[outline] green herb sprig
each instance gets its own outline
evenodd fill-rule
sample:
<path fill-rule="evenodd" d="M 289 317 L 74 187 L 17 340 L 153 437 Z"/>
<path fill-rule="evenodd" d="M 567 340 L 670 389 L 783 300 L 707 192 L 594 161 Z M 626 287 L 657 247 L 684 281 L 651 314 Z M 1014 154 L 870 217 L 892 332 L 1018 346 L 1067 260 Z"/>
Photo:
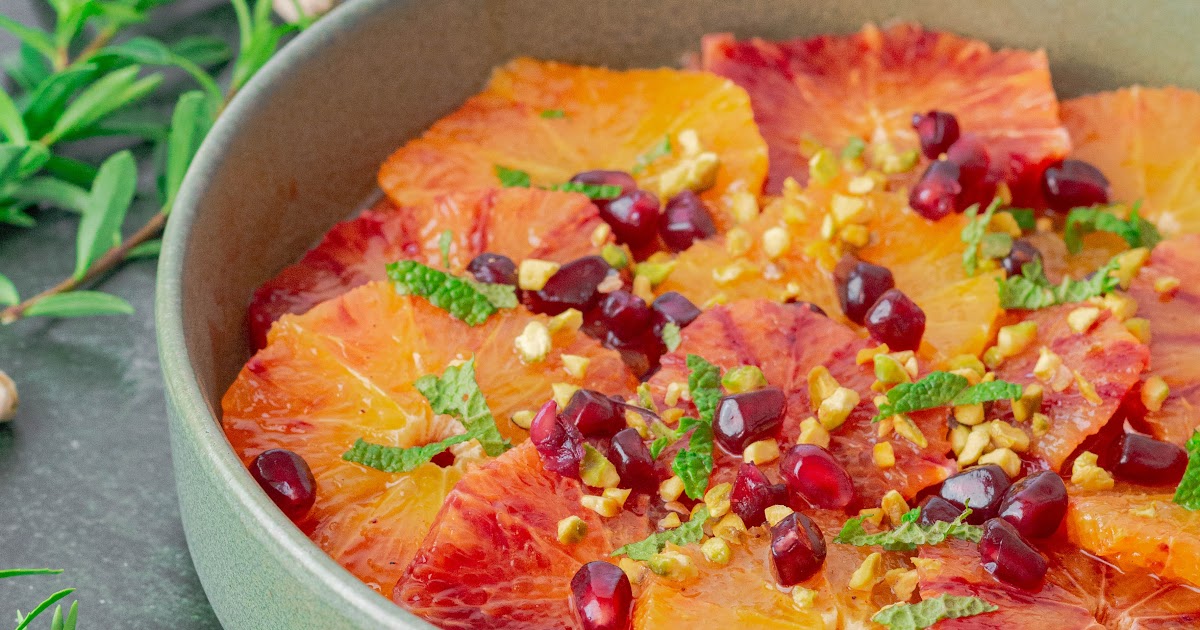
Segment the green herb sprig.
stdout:
<path fill-rule="evenodd" d="M 983 528 L 963 522 L 972 510 L 966 509 L 951 522 L 939 521 L 929 525 L 920 525 L 916 521 L 919 516 L 919 511 L 910 510 L 905 516 L 900 525 L 894 529 L 874 534 L 868 534 L 862 526 L 865 517 L 856 517 L 848 520 L 833 542 L 855 546 L 880 546 L 889 551 L 911 551 L 920 546 L 932 546 L 940 544 L 950 537 L 972 542 L 980 542 Z"/>
<path fill-rule="evenodd" d="M 1128 219 L 1123 219 L 1113 213 L 1115 206 L 1073 208 L 1069 213 L 1065 222 L 1063 238 L 1069 252 L 1077 255 L 1083 248 L 1082 238 L 1087 234 L 1098 231 L 1112 233 L 1122 238 L 1131 247 L 1143 247 L 1152 248 L 1160 242 L 1162 238 L 1155 225 L 1139 215 L 1140 201 L 1133 205 Z"/>
<path fill-rule="evenodd" d="M 51 623 L 51 630 L 76 630 L 78 611 L 78 601 L 72 602 L 68 612 L 64 618 L 60 601 L 75 592 L 75 588 L 67 588 L 53 593 L 37 605 L 28 614 L 23 614 L 18 610 L 16 617 L 16 630 L 24 630 L 29 627 L 32 622 L 53 606 L 55 607 Z M 0 570 L 0 579 L 36 575 L 57 575 L 63 573 L 62 569 L 32 568 L 28 569 L 12 569 Z"/>
<path fill-rule="evenodd" d="M 1174 494 L 1173 501 L 1178 504 L 1190 510 L 1200 510 L 1200 431 L 1195 431 L 1186 444 L 1186 448 L 1188 455 L 1188 460 L 1185 472 Z"/>
<path fill-rule="evenodd" d="M 1040 259 L 1023 265 L 1021 274 L 1002 279 L 996 278 L 999 287 L 1000 307 L 1007 309 L 1019 309 L 1036 310 L 1062 304 L 1079 302 L 1106 294 L 1114 290 L 1119 286 L 1119 281 L 1110 273 L 1119 268 L 1119 262 L 1115 256 L 1087 279 L 1078 281 L 1065 276 L 1059 285 L 1052 285 L 1046 276 Z"/>
<path fill-rule="evenodd" d="M 37 209 L 57 208 L 79 215 L 72 276 L 24 300 L 13 282 L 0 273 L 0 325 L 31 317 L 75 317 L 132 313 L 132 307 L 117 295 L 81 290 L 128 260 L 158 255 L 160 233 L 166 223 L 184 175 L 200 143 L 225 105 L 277 50 L 285 36 L 312 23 L 307 17 L 298 24 L 277 24 L 271 20 L 271 0 L 230 0 L 236 14 L 240 45 L 236 54 L 222 39 L 197 35 L 170 42 L 128 33 L 129 27 L 151 20 L 155 10 L 172 0 L 48 0 L 55 14 L 55 26 L 47 32 L 0 15 L 0 27 L 20 40 L 20 52 L 7 66 L 15 88 L 0 94 L 0 224 L 32 228 L 37 222 Z M 127 147 L 149 143 L 155 145 L 159 211 L 127 238 L 122 237 L 127 211 L 138 196 L 139 168 Z M 140 107 L 152 98 L 163 99 L 164 72 L 171 67 L 182 70 L 196 88 L 180 95 L 167 121 Z M 97 137 L 116 138 L 121 149 L 95 164 L 71 158 L 64 150 L 65 143 Z M 212 72 L 233 61 L 232 78 L 224 89 Z"/>
<path fill-rule="evenodd" d="M 1023 388 L 1017 384 L 999 380 L 971 385 L 965 377 L 948 372 L 934 371 L 915 382 L 896 385 L 886 393 L 887 402 L 880 405 L 878 413 L 871 422 L 877 422 L 894 415 L 941 407 L 977 404 L 985 402 L 1019 398 Z"/>
<path fill-rule="evenodd" d="M 882 609 L 872 617 L 872 621 L 884 626 L 890 630 L 923 630 L 932 626 L 941 620 L 968 617 L 996 611 L 998 607 L 978 597 L 970 596 L 941 595 L 925 599 L 917 603 L 899 603 L 888 606 Z"/>
<path fill-rule="evenodd" d="M 625 555 L 634 560 L 644 561 L 649 559 L 655 554 L 661 551 L 669 543 L 681 546 L 697 542 L 703 538 L 704 532 L 703 527 L 709 518 L 709 512 L 707 507 L 700 507 L 687 523 L 682 524 L 678 527 L 653 534 L 640 541 L 622 546 L 614 551 L 611 556 Z"/>

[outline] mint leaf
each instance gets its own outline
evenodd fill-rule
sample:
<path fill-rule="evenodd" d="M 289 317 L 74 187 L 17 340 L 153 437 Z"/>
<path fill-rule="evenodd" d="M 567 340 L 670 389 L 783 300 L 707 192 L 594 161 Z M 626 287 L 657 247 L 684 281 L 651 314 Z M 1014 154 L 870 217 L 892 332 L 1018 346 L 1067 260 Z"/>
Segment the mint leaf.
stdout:
<path fill-rule="evenodd" d="M 907 512 L 901 517 L 901 523 L 909 523 L 916 522 L 920 516 L 921 511 L 921 507 L 917 507 L 911 509 Z"/>
<path fill-rule="evenodd" d="M 531 181 L 530 175 L 524 171 L 516 169 L 512 169 L 498 165 L 494 165 L 494 171 L 502 187 L 531 187 Z"/>
<path fill-rule="evenodd" d="M 634 560 L 644 561 L 649 559 L 655 554 L 659 552 L 669 543 L 682 546 L 700 541 L 704 534 L 703 526 L 709 517 L 708 507 L 700 507 L 689 521 L 676 528 L 653 534 L 641 541 L 625 545 L 615 550 L 611 556 L 625 555 Z"/>
<path fill-rule="evenodd" d="M 998 232 L 990 232 L 984 235 L 980 243 L 979 251 L 981 256 L 985 258 L 992 259 L 1002 258 L 1008 255 L 1012 248 L 1014 240 L 1010 234 Z"/>
<path fill-rule="evenodd" d="M 565 117 L 565 112 L 560 109 L 548 109 L 540 112 L 540 117 L 544 119 L 560 119 Z"/>
<path fill-rule="evenodd" d="M 661 334 L 665 346 L 669 352 L 675 351 L 681 343 L 681 330 L 679 326 L 673 322 L 669 322 L 664 327 Z"/>
<path fill-rule="evenodd" d="M 450 256 L 450 250 L 453 240 L 453 234 L 452 230 L 446 229 L 440 234 L 438 244 L 443 268 L 449 269 L 450 263 L 449 254 Z"/>
<path fill-rule="evenodd" d="M 1004 381 L 994 381 L 971 386 L 965 377 L 946 372 L 936 371 L 930 373 L 916 382 L 898 384 L 886 393 L 888 402 L 880 406 L 879 412 L 871 422 L 877 422 L 894 415 L 946 406 L 955 406 L 1018 398 L 1023 390 L 1020 385 Z"/>
<path fill-rule="evenodd" d="M 488 456 L 498 456 L 513 446 L 499 432 L 493 416 L 475 379 L 475 364 L 473 358 L 462 365 L 447 367 L 440 378 L 433 375 L 426 375 L 414 382 L 414 387 L 429 401 L 434 413 L 454 416 L 463 425 L 469 435 L 479 440 Z"/>
<path fill-rule="evenodd" d="M 698 355 L 690 354 L 686 358 L 686 364 L 689 370 L 688 386 L 693 403 L 696 407 L 700 415 L 700 420 L 711 425 L 715 411 L 721 395 L 721 369 Z"/>
<path fill-rule="evenodd" d="M 546 187 L 546 190 L 565 192 L 572 192 L 581 193 L 594 200 L 600 200 L 613 199 L 617 197 L 621 194 L 622 190 L 620 186 L 604 184 L 592 184 L 576 182 L 567 182 Z"/>
<path fill-rule="evenodd" d="M 1026 208 L 1007 208 L 1001 211 L 1010 214 L 1017 223 L 1021 230 L 1028 232 L 1036 229 L 1036 215 L 1034 210 Z"/>
<path fill-rule="evenodd" d="M 390 473 L 400 473 L 409 472 L 430 461 L 436 456 L 456 444 L 463 443 L 475 437 L 469 433 L 452 436 L 444 440 L 426 445 L 410 448 L 386 446 L 367 442 L 361 438 L 357 440 L 351 449 L 342 455 L 343 460 L 356 463 Z"/>
<path fill-rule="evenodd" d="M 1069 212 L 1064 229 L 1064 241 L 1070 253 L 1077 254 L 1082 250 L 1082 239 L 1086 234 L 1097 231 L 1109 232 L 1118 235 L 1132 247 L 1145 247 L 1152 248 L 1163 239 L 1155 225 L 1139 216 L 1140 201 L 1134 205 L 1128 220 L 1124 220 L 1112 213 L 1113 206 L 1088 208 L 1082 207 L 1073 209 Z"/>
<path fill-rule="evenodd" d="M 1058 286 L 1052 285 L 1045 275 L 1041 260 L 1036 260 L 1023 266 L 1021 275 L 1005 279 L 997 278 L 1001 308 L 1035 310 L 1061 304 L 1078 302 L 1103 295 L 1117 288 L 1118 280 L 1109 274 L 1119 266 L 1116 256 L 1085 280 L 1074 280 L 1066 276 Z"/>
<path fill-rule="evenodd" d="M 1195 431 L 1186 444 L 1186 449 L 1188 453 L 1188 461 L 1185 473 L 1178 486 L 1173 498 L 1174 502 L 1190 510 L 1200 509 L 1200 431 Z"/>
<path fill-rule="evenodd" d="M 474 289 L 485 297 L 495 307 L 499 309 L 507 309 L 516 308 L 519 303 L 516 294 L 516 286 L 499 283 L 484 283 L 469 279 L 465 279 Z"/>
<path fill-rule="evenodd" d="M 972 542 L 980 542 L 983 528 L 962 522 L 972 511 L 968 508 L 952 522 L 939 521 L 929 525 L 921 525 L 915 522 L 916 516 L 911 520 L 902 520 L 902 524 L 894 529 L 874 534 L 867 533 L 862 526 L 865 517 L 856 517 L 848 520 L 832 542 L 856 546 L 880 546 L 889 551 L 910 551 L 921 545 L 931 546 L 940 544 L 948 538 L 956 538 Z"/>
<path fill-rule="evenodd" d="M 431 304 L 448 312 L 454 317 L 473 327 L 483 323 L 501 308 L 511 308 L 515 306 L 515 293 L 511 301 L 506 297 L 511 289 L 497 289 L 490 285 L 459 278 L 415 261 L 404 260 L 387 265 L 387 275 L 400 295 L 416 295 L 426 298 Z"/>
<path fill-rule="evenodd" d="M 915 604 L 903 603 L 894 604 L 882 609 L 872 617 L 872 621 L 886 627 L 890 630 L 922 630 L 932 626 L 941 620 L 968 617 L 996 611 L 998 607 L 980 598 L 969 596 L 940 595 L 936 597 L 925 599 Z"/>
<path fill-rule="evenodd" d="M 650 164 L 660 158 L 670 154 L 672 150 L 672 146 L 669 135 L 664 135 L 661 141 L 653 146 L 650 150 L 640 155 L 636 158 L 634 166 L 631 168 L 630 173 L 635 175 L 646 169 Z"/>
<path fill-rule="evenodd" d="M 989 223 L 1000 205 L 1000 200 L 997 196 L 990 204 L 982 216 L 978 216 L 978 205 L 973 205 L 966 210 L 966 214 L 969 220 L 966 226 L 962 229 L 960 238 L 966 245 L 963 255 L 962 265 L 967 274 L 973 276 L 977 271 L 979 262 L 980 246 L 985 237 Z"/>

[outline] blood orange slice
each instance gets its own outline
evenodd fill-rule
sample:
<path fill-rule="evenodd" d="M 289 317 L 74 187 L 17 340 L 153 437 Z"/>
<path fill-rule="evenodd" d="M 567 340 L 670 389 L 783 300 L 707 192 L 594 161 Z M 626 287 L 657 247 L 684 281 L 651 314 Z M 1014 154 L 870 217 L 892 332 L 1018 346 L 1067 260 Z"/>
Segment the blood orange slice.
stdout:
<path fill-rule="evenodd" d="M 1200 93 L 1176 88 L 1150 89 L 1137 86 L 1125 89 L 1089 95 L 1062 102 L 1062 119 L 1070 134 L 1073 145 L 1072 156 L 1097 165 L 1111 182 L 1113 198 L 1129 203 L 1141 200 L 1143 215 L 1155 221 L 1164 233 L 1170 235 L 1200 232 Z"/>
<path fill-rule="evenodd" d="M 1052 469 L 1059 470 L 1073 451 L 1107 424 L 1149 363 L 1149 350 L 1107 311 L 1103 311 L 1099 319 L 1087 332 L 1079 333 L 1072 330 L 1067 320 L 1068 315 L 1082 304 L 1068 304 L 1026 313 L 1025 320 L 1037 323 L 1037 339 L 1018 355 L 1004 361 L 995 371 L 997 378 L 1023 385 L 1037 382 L 1045 388 L 1042 411 L 1050 418 L 1047 433 L 1032 438 L 1030 453 L 1046 461 Z M 1044 348 L 1061 363 L 1045 383 L 1034 377 L 1034 370 Z"/>
<path fill-rule="evenodd" d="M 703 43 L 703 68 L 734 80 L 749 92 L 755 115 L 771 153 L 767 192 L 778 193 L 787 176 L 805 181 L 807 156 L 801 152 L 802 141 L 810 139 L 832 148 L 844 147 L 851 137 L 903 151 L 919 146 L 911 124 L 912 115 L 935 109 L 955 114 L 963 131 L 979 135 L 994 155 L 993 162 L 1009 165 L 1007 175 L 1018 198 L 1038 198 L 1038 180 L 1045 163 L 1064 157 L 1070 144 L 1061 123 L 1044 51 L 992 50 L 986 43 L 926 29 L 914 24 L 898 24 L 882 30 L 870 24 L 857 34 L 771 42 L 756 39 L 739 42 L 727 34 L 707 36 Z"/>
<path fill-rule="evenodd" d="M 485 251 L 507 255 L 517 261 L 529 257 L 565 262 L 596 251 L 590 237 L 601 221 L 595 207 L 583 195 L 524 189 L 483 190 L 445 194 L 399 210 L 385 199 L 359 217 L 333 226 L 317 247 L 256 290 L 247 314 L 254 347 L 264 347 L 270 326 L 285 313 L 302 314 L 319 303 L 370 281 L 385 279 L 385 264 L 401 259 L 414 259 L 437 268 L 442 266 L 440 240 L 444 231 L 452 234 L 448 254 L 451 272 L 461 272 L 473 257 Z"/>
<path fill-rule="evenodd" d="M 716 152 L 719 162 L 714 185 L 701 195 L 715 207 L 724 207 L 723 195 L 728 189 L 759 193 L 767 165 L 766 146 L 756 128 L 746 91 L 724 79 L 707 73 L 663 69 L 619 71 L 521 58 L 497 69 L 485 90 L 467 101 L 460 109 L 434 124 L 422 137 L 405 145 L 385 162 L 379 174 L 380 185 L 398 204 L 408 204 L 435 190 L 467 190 L 497 186 L 496 166 L 526 171 L 535 186 L 560 184 L 579 172 L 596 169 L 635 170 L 639 186 L 657 192 L 659 173 L 683 153 L 676 136 L 684 130 L 695 130 L 702 150 Z M 647 161 L 665 139 L 672 143 L 672 154 Z"/>
<path fill-rule="evenodd" d="M 662 358 L 660 371 L 648 382 L 660 403 L 665 405 L 665 393 L 670 383 L 687 383 L 686 355 L 694 353 L 725 369 L 746 365 L 759 366 L 769 383 L 784 390 L 788 396 L 787 414 L 779 442 L 785 447 L 797 440 L 800 422 L 816 413 L 808 394 L 808 374 L 813 367 L 825 365 L 841 385 L 855 390 L 862 400 L 843 425 L 833 431 L 829 451 L 849 473 L 854 482 L 857 497 L 864 506 L 875 506 L 888 490 L 894 489 L 911 498 L 924 488 L 940 482 L 956 469 L 945 455 L 950 449 L 946 436 L 947 425 L 944 410 L 913 413 L 913 418 L 929 442 L 923 449 L 898 436 L 880 437 L 870 418 L 874 415 L 871 367 L 856 365 L 856 353 L 869 345 L 848 328 L 805 307 L 780 304 L 764 300 L 743 300 L 708 310 L 683 331 L 680 347 Z M 731 481 L 741 458 L 717 449 L 714 483 Z M 871 451 L 876 443 L 891 440 L 897 465 L 881 470 L 874 462 Z"/>
<path fill-rule="evenodd" d="M 285 316 L 271 331 L 268 346 L 249 361 L 223 399 L 223 428 L 238 455 L 247 462 L 265 449 L 286 448 L 304 457 L 318 481 L 315 507 L 298 525 L 336 560 L 378 591 L 390 589 L 413 554 L 447 493 L 479 451 L 471 442 L 455 447 L 459 462 L 447 469 L 428 464 L 409 473 L 389 474 L 340 459 L 357 438 L 386 445 L 413 446 L 443 439 L 463 429 L 452 417 L 434 415 L 427 400 L 411 385 L 424 374 L 440 374 L 451 361 L 475 357 L 477 380 L 502 434 L 515 443 L 527 439 L 527 432 L 508 421 L 514 411 L 535 409 L 551 396 L 551 382 L 581 383 L 562 367 L 562 353 L 589 357 L 588 385 L 617 393 L 631 391 L 636 382 L 618 356 L 575 330 L 564 329 L 554 334 L 552 351 L 544 363 L 524 365 L 513 350 L 513 340 L 531 320 L 544 319 L 516 310 L 501 311 L 479 327 L 468 326 L 420 298 L 400 296 L 388 283 L 371 283 L 318 306 L 302 316 Z"/>
<path fill-rule="evenodd" d="M 1190 235 L 1168 240 L 1158 245 L 1152 253 L 1150 261 L 1135 280 L 1130 289 L 1130 294 L 1139 304 L 1138 316 L 1150 320 L 1150 374 L 1162 377 L 1170 387 L 1170 394 L 1160 410 L 1146 411 L 1144 421 L 1156 438 L 1183 445 L 1200 423 L 1200 364 L 1197 360 L 1200 337 L 1196 324 L 1196 314 L 1200 308 L 1200 235 Z M 1154 290 L 1155 283 L 1165 278 L 1174 278 L 1180 281 L 1178 289 L 1163 293 Z"/>
<path fill-rule="evenodd" d="M 393 601 L 443 628 L 548 629 L 574 629 L 569 603 L 571 578 L 584 563 L 607 557 L 617 546 L 649 535 L 648 521 L 627 510 L 616 518 L 604 519 L 581 505 L 582 484 L 544 469 L 532 444 L 526 443 L 464 476 L 450 494 L 416 557 L 394 588 Z M 587 522 L 587 535 L 578 543 L 568 545 L 557 540 L 557 522 L 572 515 Z"/>

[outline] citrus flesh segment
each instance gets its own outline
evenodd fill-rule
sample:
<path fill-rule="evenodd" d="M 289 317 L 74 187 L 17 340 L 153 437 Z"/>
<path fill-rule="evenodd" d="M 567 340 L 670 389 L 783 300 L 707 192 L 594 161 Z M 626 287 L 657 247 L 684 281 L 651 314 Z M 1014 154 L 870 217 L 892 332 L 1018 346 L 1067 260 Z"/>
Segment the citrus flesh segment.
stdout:
<path fill-rule="evenodd" d="M 856 353 L 870 345 L 846 327 L 803 306 L 781 304 L 764 300 L 744 300 L 709 309 L 683 331 L 680 347 L 662 358 L 660 371 L 648 381 L 659 407 L 665 406 L 665 395 L 670 383 L 687 383 L 686 355 L 696 354 L 725 370 L 742 365 L 759 366 L 769 384 L 779 387 L 787 394 L 787 413 L 778 439 L 783 450 L 796 441 L 802 421 L 817 414 L 809 396 L 807 377 L 812 368 L 824 365 L 842 386 L 855 390 L 862 399 L 842 426 L 831 431 L 832 439 L 828 450 L 852 477 L 858 501 L 864 506 L 875 506 L 887 491 L 894 489 L 911 498 L 921 490 L 942 481 L 957 468 L 945 455 L 951 448 L 946 440 L 947 416 L 944 409 L 913 413 L 912 418 L 929 443 L 923 448 L 895 435 L 883 439 L 871 419 L 874 414 L 871 365 L 857 366 Z M 715 466 L 712 484 L 733 480 L 742 455 L 726 453 L 718 447 L 714 452 Z M 896 459 L 896 466 L 882 470 L 874 463 L 872 452 L 875 443 L 891 441 Z M 763 467 L 772 474 L 778 466 L 773 463 Z"/>
<path fill-rule="evenodd" d="M 605 349 L 576 331 L 565 329 L 554 334 L 552 351 L 543 364 L 522 365 L 513 349 L 513 338 L 531 321 L 547 319 L 514 310 L 501 311 L 479 327 L 468 326 L 420 298 L 400 296 L 388 283 L 371 283 L 322 304 L 301 316 L 287 315 L 271 331 L 268 346 L 249 361 L 223 399 L 223 429 L 239 457 L 247 463 L 264 450 L 283 447 L 300 455 L 310 466 L 318 483 L 316 505 L 297 525 L 336 560 L 362 580 L 383 593 L 390 589 L 413 554 L 447 494 L 464 470 L 483 455 L 474 441 L 455 446 L 456 464 L 442 469 L 430 463 L 408 473 L 388 474 L 341 459 L 358 438 L 390 446 L 416 446 L 443 439 L 464 430 L 451 416 L 434 415 L 427 401 L 411 384 L 423 375 L 440 374 L 451 361 L 476 357 L 477 379 L 502 435 L 515 443 L 527 439 L 527 432 L 508 421 L 514 410 L 535 410 L 551 397 L 551 382 L 579 383 L 562 367 L 562 353 L 589 357 L 588 380 L 615 393 L 631 392 L 636 382 L 616 353 Z"/>
<path fill-rule="evenodd" d="M 449 495 L 415 558 L 396 585 L 391 597 L 396 603 L 443 628 L 574 629 L 569 602 L 571 578 L 584 563 L 606 558 L 617 546 L 649 535 L 649 522 L 628 509 L 613 519 L 604 519 L 580 505 L 583 489 L 579 482 L 545 470 L 533 445 L 528 442 L 465 474 Z M 587 523 L 587 535 L 575 544 L 564 544 L 557 539 L 557 522 L 572 515 Z"/>
<path fill-rule="evenodd" d="M 1034 311 L 1022 311 L 1023 321 L 1037 323 L 1036 339 L 1018 354 L 1005 360 L 995 370 L 996 378 L 1025 386 L 1036 382 L 1044 389 L 1042 410 L 1049 418 L 1049 429 L 1042 435 L 1032 434 L 1029 453 L 1043 460 L 1054 470 L 1060 470 L 1071 454 L 1088 438 L 1096 434 L 1114 417 L 1123 399 L 1136 384 L 1149 363 L 1149 350 L 1105 309 L 1087 332 L 1075 332 L 1068 322 L 1068 316 L 1074 309 L 1089 306 L 1085 304 L 1067 304 Z M 1035 370 L 1044 348 L 1058 358 L 1048 357 L 1047 365 L 1060 361 L 1060 366 L 1044 376 L 1035 376 Z M 1032 433 L 1030 424 L 1017 424 Z"/>
<path fill-rule="evenodd" d="M 1200 232 L 1200 92 L 1173 88 L 1133 87 L 1080 97 L 1062 102 L 1062 119 L 1069 132 L 1073 146 L 1071 156 L 1094 164 L 1105 174 L 1112 186 L 1112 197 L 1117 201 L 1131 203 L 1141 200 L 1141 215 L 1155 221 L 1166 236 Z"/>
<path fill-rule="evenodd" d="M 1164 241 L 1153 250 L 1150 260 L 1132 284 L 1129 293 L 1138 303 L 1138 316 L 1150 321 L 1150 371 L 1147 376 L 1160 376 L 1169 387 L 1169 395 L 1159 410 L 1144 410 L 1143 422 L 1156 438 L 1183 445 L 1200 423 L 1200 352 L 1197 348 L 1200 338 L 1196 325 L 1196 315 L 1200 310 L 1200 235 L 1188 235 Z M 1160 293 L 1154 289 L 1155 283 L 1165 278 L 1179 279 L 1179 286 L 1175 291 Z"/>
<path fill-rule="evenodd" d="M 904 195 L 878 188 L 861 195 L 850 195 L 845 190 L 851 177 L 844 173 L 828 184 L 811 184 L 803 189 L 792 183 L 753 220 L 741 226 L 751 246 L 745 253 L 731 248 L 729 236 L 698 243 L 677 257 L 672 273 L 656 290 L 680 292 L 697 304 L 751 298 L 813 302 L 832 315 L 840 316 L 832 272 L 840 254 L 850 248 L 822 237 L 820 228 L 836 204 L 862 202 L 859 221 L 871 234 L 871 242 L 856 251 L 860 259 L 889 268 L 895 277 L 896 286 L 920 306 L 927 317 L 921 357 L 940 363 L 959 354 L 980 355 L 991 338 L 1001 313 L 994 271 L 966 275 L 961 262 L 965 246 L 960 235 L 968 219 L 958 214 L 930 223 L 907 207 Z M 770 229 L 787 233 L 788 245 L 781 255 L 767 256 L 763 237 Z"/>
<path fill-rule="evenodd" d="M 484 252 L 503 254 L 518 262 L 526 257 L 565 262 L 599 251 L 590 239 L 601 222 L 596 207 L 584 195 L 527 189 L 483 189 L 474 191 L 447 193 L 399 209 L 386 198 L 358 217 L 335 225 L 315 248 L 257 289 L 252 297 L 248 315 L 251 338 L 256 349 L 265 346 L 268 328 L 285 313 L 301 314 L 320 303 L 365 283 L 386 278 L 386 264 L 403 259 L 411 259 L 442 269 L 441 238 L 447 230 L 451 236 L 448 252 L 449 270 L 460 274 L 475 256 Z"/>
<path fill-rule="evenodd" d="M 1086 551 L 1102 557 L 1127 570 L 1145 570 L 1167 579 L 1180 581 L 1200 587 L 1200 514 L 1173 503 L 1171 494 L 1155 494 L 1121 486 L 1113 490 L 1089 492 L 1072 489 L 1066 518 L 1067 530 L 1070 541 Z"/>
<path fill-rule="evenodd" d="M 723 78 L 708 73 L 665 69 L 621 71 L 520 58 L 496 69 L 487 87 L 453 113 L 435 123 L 422 137 L 407 143 L 384 163 L 379 174 L 380 185 L 391 198 L 404 206 L 437 190 L 466 190 L 498 186 L 497 166 L 527 172 L 534 187 L 564 183 L 577 173 L 597 169 L 632 171 L 640 187 L 658 192 L 661 172 L 680 161 L 684 150 L 676 136 L 687 129 L 696 132 L 701 150 L 714 152 L 719 160 L 714 183 L 701 194 L 714 208 L 725 208 L 724 193 L 734 189 L 759 194 L 767 166 L 766 146 L 757 130 L 746 91 Z M 671 143 L 671 153 L 650 161 L 639 157 L 656 155 L 665 138 Z"/>
<path fill-rule="evenodd" d="M 739 42 L 727 34 L 708 35 L 702 43 L 703 68 L 734 80 L 749 92 L 756 119 L 771 152 L 767 191 L 777 194 L 788 176 L 804 181 L 808 173 L 801 143 L 810 140 L 839 149 L 854 137 L 874 145 L 889 144 L 895 152 L 915 149 L 919 144 L 911 123 L 913 115 L 935 109 L 955 114 L 963 131 L 978 135 L 992 154 L 992 163 L 1007 165 L 1005 176 L 1018 200 L 1040 198 L 1038 180 L 1045 165 L 1065 156 L 1070 144 L 1061 123 L 1044 51 L 992 50 L 986 43 L 903 23 L 882 29 L 869 25 L 852 35 L 827 35 L 776 42 L 753 39 Z"/>

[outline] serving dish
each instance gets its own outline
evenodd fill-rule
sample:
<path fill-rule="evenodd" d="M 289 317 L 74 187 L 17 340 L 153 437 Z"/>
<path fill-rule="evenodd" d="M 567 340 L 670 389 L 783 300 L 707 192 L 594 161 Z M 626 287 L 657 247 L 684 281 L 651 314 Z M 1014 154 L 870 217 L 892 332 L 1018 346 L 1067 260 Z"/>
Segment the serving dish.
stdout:
<path fill-rule="evenodd" d="M 203 146 L 184 187 L 168 233 L 159 275 L 158 334 L 172 417 L 173 452 L 185 526 L 196 565 L 214 608 L 226 627 L 424 628 L 429 626 L 380 597 L 324 555 L 267 500 L 234 455 L 217 424 L 220 397 L 247 356 L 243 319 L 249 294 L 373 192 L 375 167 L 395 148 L 478 89 L 492 67 L 518 54 L 619 67 L 672 65 L 706 32 L 726 31 L 772 38 L 856 30 L 865 22 L 904 18 L 1005 45 L 1048 48 L 1060 97 L 1133 83 L 1200 86 L 1200 44 L 1187 37 L 1189 20 L 1185 3 L 1153 3 L 1139 15 L 1113 19 L 1121 3 L 1071 2 L 1007 2 L 957 13 L 952 2 L 866 2 L 835 6 L 817 2 L 764 2 L 738 6 L 717 2 L 642 3 L 616 7 L 602 3 L 498 2 L 431 3 L 359 0 L 337 10 L 287 48 L 235 100 Z"/>

